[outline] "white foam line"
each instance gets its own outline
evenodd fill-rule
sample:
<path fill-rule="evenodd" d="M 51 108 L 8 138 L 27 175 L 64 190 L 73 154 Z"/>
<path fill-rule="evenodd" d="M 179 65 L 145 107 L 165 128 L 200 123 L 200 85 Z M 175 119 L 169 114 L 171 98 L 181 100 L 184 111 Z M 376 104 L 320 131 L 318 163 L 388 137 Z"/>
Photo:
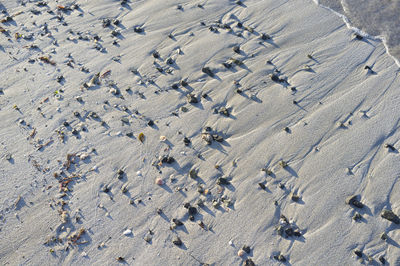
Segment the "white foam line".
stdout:
<path fill-rule="evenodd" d="M 380 41 L 382 42 L 385 48 L 386 52 L 394 61 L 399 68 L 400 68 L 400 61 L 396 58 L 390 54 L 389 49 L 387 45 L 386 38 L 383 36 L 374 36 L 370 35 L 355 27 L 351 26 L 349 19 L 344 15 L 340 13 L 339 13 L 334 10 L 319 3 L 319 0 L 312 0 L 315 4 L 332 12 L 336 15 L 342 18 L 347 27 L 363 37 L 375 40 Z"/>

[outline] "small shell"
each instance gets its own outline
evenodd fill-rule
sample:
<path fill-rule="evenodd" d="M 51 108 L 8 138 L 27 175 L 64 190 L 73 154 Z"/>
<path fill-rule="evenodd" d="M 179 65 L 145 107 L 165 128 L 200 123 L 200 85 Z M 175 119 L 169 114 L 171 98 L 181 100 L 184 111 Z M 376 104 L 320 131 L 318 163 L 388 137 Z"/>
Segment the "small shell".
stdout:
<path fill-rule="evenodd" d="M 155 182 L 156 184 L 161 186 L 162 185 L 164 184 L 164 180 L 163 182 L 162 178 L 157 178 Z"/>
<path fill-rule="evenodd" d="M 245 252 L 243 249 L 240 249 L 237 254 L 240 258 L 241 257 L 244 256 Z"/>
<path fill-rule="evenodd" d="M 139 142 L 140 140 L 143 144 L 145 137 L 144 133 L 140 133 L 138 136 Z"/>
<path fill-rule="evenodd" d="M 167 138 L 165 137 L 167 136 L 160 136 L 160 141 L 164 142 L 164 140 L 165 142 Z"/>

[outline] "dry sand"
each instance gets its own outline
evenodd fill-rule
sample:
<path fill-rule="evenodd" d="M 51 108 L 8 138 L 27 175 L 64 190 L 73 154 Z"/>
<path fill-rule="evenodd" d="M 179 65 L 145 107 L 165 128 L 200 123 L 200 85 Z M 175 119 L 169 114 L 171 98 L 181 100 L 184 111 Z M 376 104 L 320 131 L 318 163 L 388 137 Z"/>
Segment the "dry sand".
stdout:
<path fill-rule="evenodd" d="M 361 263 L 400 265 L 400 243 L 399 225 L 381 217 L 384 208 L 400 215 L 399 153 L 400 93 L 399 67 L 386 53 L 382 42 L 365 38 L 359 40 L 339 17 L 309 0 L 275 1 L 247 0 L 239 4 L 230 0 L 173 1 L 150 0 L 141 1 L 79 0 L 73 5 L 68 1 L 1 1 L 2 18 L 12 17 L 1 24 L 0 47 L 0 144 L 0 265 L 187 265 L 295 265 L 357 265 Z M 351 195 L 359 196 L 354 200 L 345 201 Z"/>

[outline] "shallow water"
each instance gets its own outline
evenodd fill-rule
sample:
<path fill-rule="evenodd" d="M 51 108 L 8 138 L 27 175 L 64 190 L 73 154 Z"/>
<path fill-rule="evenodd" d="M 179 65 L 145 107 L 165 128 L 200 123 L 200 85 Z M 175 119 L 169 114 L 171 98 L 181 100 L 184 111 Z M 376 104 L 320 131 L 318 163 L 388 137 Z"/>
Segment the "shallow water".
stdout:
<path fill-rule="evenodd" d="M 397 64 L 400 66 L 400 0 L 320 0 L 314 2 L 319 2 L 320 5 L 327 7 L 345 16 L 345 20 L 350 26 L 354 27 L 371 36 L 382 38 L 387 49 L 390 55 L 395 58 Z"/>

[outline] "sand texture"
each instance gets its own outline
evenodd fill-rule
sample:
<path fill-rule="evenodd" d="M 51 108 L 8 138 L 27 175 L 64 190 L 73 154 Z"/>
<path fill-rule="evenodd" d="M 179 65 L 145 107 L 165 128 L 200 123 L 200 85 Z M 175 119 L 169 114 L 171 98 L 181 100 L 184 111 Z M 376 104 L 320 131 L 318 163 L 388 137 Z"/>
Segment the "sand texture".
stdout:
<path fill-rule="evenodd" d="M 355 35 L 338 16 L 308 0 L 196 0 L 192 1 L 154 0 L 139 1 L 93 0 L 61 1 L 1 1 L 0 68 L 0 265 L 360 265 L 400 265 L 400 181 L 400 141 L 400 89 L 399 68 L 387 53 L 382 42 Z"/>

